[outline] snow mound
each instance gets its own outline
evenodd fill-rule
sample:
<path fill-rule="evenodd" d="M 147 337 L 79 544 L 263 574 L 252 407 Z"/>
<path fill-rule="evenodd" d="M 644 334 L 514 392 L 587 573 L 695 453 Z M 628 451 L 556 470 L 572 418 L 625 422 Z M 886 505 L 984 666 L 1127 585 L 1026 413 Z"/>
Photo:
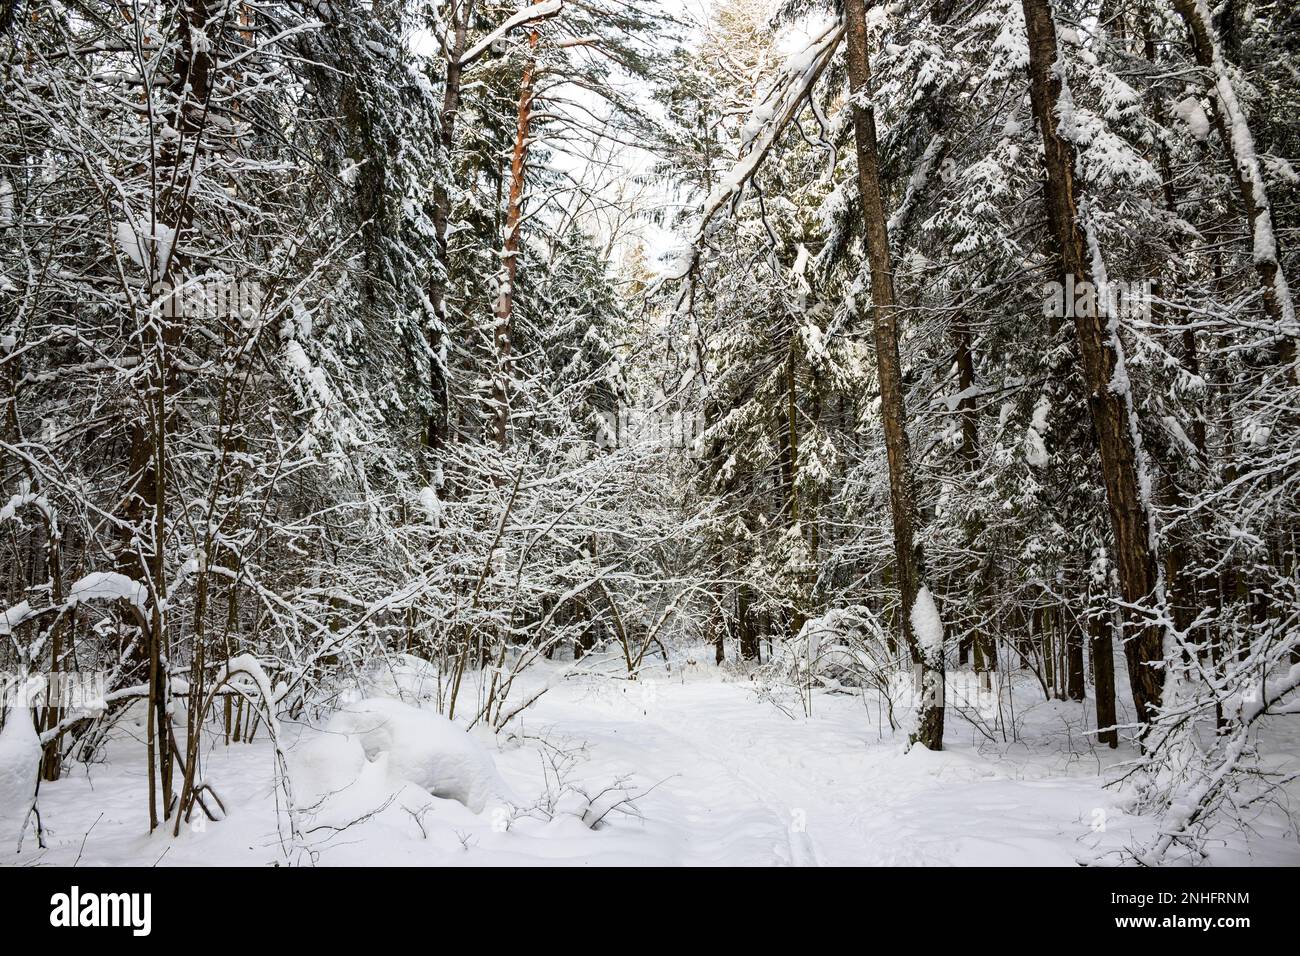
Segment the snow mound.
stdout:
<path fill-rule="evenodd" d="M 0 733 L 0 849 L 12 850 L 18 840 L 25 820 L 34 800 L 41 749 L 29 711 L 16 707 L 11 707 L 4 726 Z"/>
<path fill-rule="evenodd" d="M 893 656 L 888 649 L 886 633 L 869 607 L 855 606 L 829 609 L 825 615 L 807 620 L 795 638 L 781 644 L 767 669 L 799 684 L 812 680 L 832 689 L 872 684 L 893 667 Z"/>
<path fill-rule="evenodd" d="M 349 788 L 357 781 L 367 763 L 365 750 L 355 736 L 325 733 L 298 747 L 292 753 L 291 764 L 295 793 L 308 807 L 314 805 L 334 794 Z"/>
<path fill-rule="evenodd" d="M 371 698 L 350 705 L 333 715 L 326 728 L 327 733 L 346 735 L 359 741 L 366 758 L 371 761 L 387 754 L 389 773 L 418 785 L 435 796 L 456 800 L 476 813 L 481 812 L 493 797 L 509 802 L 511 795 L 490 754 L 479 742 L 451 721 L 439 715 L 395 700 Z"/>

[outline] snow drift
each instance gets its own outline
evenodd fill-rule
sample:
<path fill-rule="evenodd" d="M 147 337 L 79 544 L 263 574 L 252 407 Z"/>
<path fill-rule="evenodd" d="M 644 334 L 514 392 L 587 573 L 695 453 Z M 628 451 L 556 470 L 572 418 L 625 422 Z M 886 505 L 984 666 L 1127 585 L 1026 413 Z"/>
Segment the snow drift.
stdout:
<path fill-rule="evenodd" d="M 0 847 L 11 850 L 19 839 L 36 794 L 36 781 L 41 753 L 41 749 L 29 712 L 15 707 L 10 709 L 7 719 L 0 733 Z"/>
<path fill-rule="evenodd" d="M 497 770 L 491 754 L 476 739 L 445 717 L 396 700 L 370 698 L 346 706 L 330 719 L 325 732 L 355 739 L 371 763 L 386 755 L 389 774 L 419 786 L 435 796 L 456 800 L 475 812 L 481 812 L 493 797 L 510 803 L 512 795 Z"/>

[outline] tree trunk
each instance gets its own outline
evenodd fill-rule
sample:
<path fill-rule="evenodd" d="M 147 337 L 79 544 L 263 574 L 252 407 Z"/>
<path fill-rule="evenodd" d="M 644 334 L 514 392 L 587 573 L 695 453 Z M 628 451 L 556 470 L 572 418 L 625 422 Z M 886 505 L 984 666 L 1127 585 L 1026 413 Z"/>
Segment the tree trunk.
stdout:
<path fill-rule="evenodd" d="M 897 337 L 897 315 L 892 278 L 892 262 L 878 166 L 878 151 L 874 114 L 861 99 L 868 95 L 871 81 L 864 0 L 845 0 L 848 77 L 853 100 L 852 117 L 855 137 L 859 186 L 871 280 L 873 330 L 881 395 L 881 409 L 887 453 L 897 576 L 900 591 L 902 632 L 914 662 L 922 666 L 921 710 L 915 740 L 931 750 L 942 749 L 943 721 L 943 653 L 922 650 L 914 635 L 911 617 L 922 582 L 923 557 L 915 540 L 916 505 L 906 425 L 906 413 Z"/>
<path fill-rule="evenodd" d="M 748 588 L 742 585 L 737 591 L 737 625 L 741 658 L 745 660 L 756 660 L 759 656 L 759 635 L 752 609 L 751 600 Z"/>
<path fill-rule="evenodd" d="M 509 421 L 509 384 L 512 346 L 511 329 L 523 202 L 536 68 L 535 54 L 539 39 L 538 31 L 533 29 L 529 37 L 529 53 L 521 79 L 516 136 L 512 157 L 505 237 L 502 253 L 502 268 L 494 313 L 494 339 L 497 367 L 493 388 L 493 432 L 498 448 L 504 450 L 507 444 Z"/>
<path fill-rule="evenodd" d="M 1118 333 L 1107 328 L 1104 297 L 1099 297 L 1094 308 L 1072 308 L 1093 425 L 1097 435 L 1122 597 L 1133 605 L 1153 597 L 1158 579 L 1147 508 L 1142 495 L 1135 418 L 1123 388 L 1116 389 L 1116 372 L 1124 367 Z M 1078 212 L 1083 189 L 1076 178 L 1075 151 L 1058 130 L 1057 104 L 1061 94 L 1056 27 L 1048 0 L 1022 0 L 1029 41 L 1029 67 L 1033 110 L 1043 140 L 1046 180 L 1044 193 L 1050 225 L 1054 229 L 1066 276 L 1073 276 L 1076 283 L 1093 282 L 1099 262 L 1092 260 Z M 1124 643 L 1138 721 L 1145 722 L 1160 702 L 1162 687 L 1162 647 L 1158 629 L 1135 624 L 1136 633 Z"/>
<path fill-rule="evenodd" d="M 1188 27 L 1193 53 L 1198 65 L 1210 73 L 1212 117 L 1216 130 L 1231 155 L 1235 184 L 1246 213 L 1252 237 L 1254 265 L 1265 313 L 1278 335 L 1279 360 L 1288 367 L 1292 383 L 1297 381 L 1294 306 L 1288 285 L 1279 264 L 1280 253 L 1264 179 L 1247 119 L 1232 87 L 1220 46 L 1204 0 L 1174 0 L 1174 6 Z"/>
<path fill-rule="evenodd" d="M 793 329 L 785 337 L 786 360 L 784 374 L 785 396 L 784 407 L 781 412 L 779 426 L 782 433 L 779 440 L 781 461 L 783 508 L 789 529 L 793 529 L 801 523 L 801 503 L 798 490 L 799 448 L 796 360 Z M 806 619 L 804 603 L 807 596 L 803 586 L 807 584 L 807 575 L 800 574 L 801 585 L 794 597 L 795 605 L 792 611 L 789 627 L 789 636 L 793 637 L 798 635 Z"/>
<path fill-rule="evenodd" d="M 431 278 L 430 299 L 437 324 L 428 331 L 428 341 L 431 352 L 431 379 L 432 407 L 425 437 L 427 446 L 434 451 L 442 449 L 448 440 L 449 398 L 443 339 L 447 323 L 446 296 L 447 271 L 449 264 L 447 233 L 451 208 L 451 194 L 448 182 L 435 183 L 433 218 L 436 254 L 439 260 Z M 468 28 L 476 0 L 463 0 L 451 14 L 451 42 L 447 52 L 442 109 L 440 115 L 440 137 L 446 161 L 449 167 L 448 180 L 453 175 L 451 168 L 454 149 L 455 123 L 460 101 L 462 68 L 461 61 L 467 44 Z"/>
<path fill-rule="evenodd" d="M 968 638 L 975 671 L 982 674 L 996 669 L 996 650 L 993 635 L 983 626 L 983 613 L 989 580 L 988 567 L 982 568 L 976 544 L 985 526 L 981 516 L 972 516 L 964 529 L 965 545 L 970 556 L 968 581 L 974 581 L 970 602 L 972 630 Z M 961 454 L 964 471 L 972 477 L 979 467 L 978 419 L 975 398 L 971 393 L 975 386 L 975 365 L 971 330 L 963 318 L 957 330 L 957 344 L 955 361 L 958 371 L 958 386 L 961 397 L 958 403 L 962 429 Z M 981 684 L 991 684 L 991 680 L 985 676 Z"/>
<path fill-rule="evenodd" d="M 1112 728 L 1098 730 L 1098 740 L 1113 749 L 1118 746 L 1118 731 L 1114 729 L 1116 718 L 1113 653 L 1111 620 L 1104 614 L 1089 615 L 1088 622 L 1090 634 L 1090 650 L 1093 670 L 1097 728 Z"/>
<path fill-rule="evenodd" d="M 1082 702 L 1085 698 L 1084 636 L 1078 621 L 1070 620 L 1065 633 L 1067 677 L 1067 695 L 1070 700 Z"/>

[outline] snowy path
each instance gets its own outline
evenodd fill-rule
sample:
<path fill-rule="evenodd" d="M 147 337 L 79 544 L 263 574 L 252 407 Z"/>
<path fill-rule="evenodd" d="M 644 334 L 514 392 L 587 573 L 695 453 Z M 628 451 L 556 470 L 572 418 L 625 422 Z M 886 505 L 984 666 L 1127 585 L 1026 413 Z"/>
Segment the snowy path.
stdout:
<path fill-rule="evenodd" d="M 705 681 L 653 684 L 650 694 L 634 685 L 621 686 L 622 697 L 607 690 L 550 699 L 531 719 L 550 734 L 588 742 L 593 771 L 635 772 L 640 785 L 659 785 L 638 803 L 649 829 L 660 830 L 677 852 L 674 862 L 693 864 L 843 865 L 848 864 L 909 865 L 971 862 L 1072 864 L 1093 845 L 1095 809 L 1118 819 L 1114 795 L 1100 788 L 1095 770 L 1082 776 L 1062 772 L 1055 752 L 1031 762 L 1010 757 L 993 763 L 956 738 L 969 728 L 958 728 L 948 753 L 903 752 L 898 739 L 880 741 L 859 702 L 846 697 L 818 699 L 815 717 L 791 719 L 758 700 L 746 685 Z"/>
<path fill-rule="evenodd" d="M 705 708 L 691 708 L 687 716 L 655 702 L 630 719 L 592 714 L 589 708 L 573 705 L 547 709 L 546 720 L 556 720 L 549 730 L 586 741 L 593 753 L 593 764 L 630 769 L 642 785 L 655 788 L 639 805 L 647 818 L 671 821 L 678 833 L 683 863 L 706 863 L 724 860 L 735 863 L 815 865 L 823 861 L 817 845 L 801 824 L 812 802 L 810 786 L 780 772 L 779 755 L 769 752 L 759 759 L 762 735 L 746 728 L 741 714 L 707 714 Z M 698 704 L 706 696 L 714 703 L 732 703 L 737 695 L 714 690 L 710 695 L 690 694 Z M 752 703 L 747 708 L 752 727 Z"/>
<path fill-rule="evenodd" d="M 901 735 L 878 734 L 876 711 L 850 695 L 817 695 L 814 716 L 791 718 L 757 696 L 748 682 L 723 680 L 713 668 L 691 679 L 664 672 L 638 683 L 590 678 L 558 680 L 559 666 L 527 676 L 556 682 L 511 732 L 499 738 L 480 737 L 513 795 L 476 813 L 393 775 L 384 757 L 353 775 L 304 821 L 312 863 L 428 866 L 514 864 L 613 865 L 1076 865 L 1081 860 L 1149 833 L 1150 821 L 1124 813 L 1121 794 L 1102 787 L 1107 772 L 1132 753 L 1093 750 L 1081 730 L 1087 717 L 1083 705 L 1044 701 L 1032 685 L 1016 693 L 1020 741 L 991 743 L 950 712 L 945 752 L 904 751 Z M 277 826 L 272 754 L 264 740 L 228 748 L 215 743 L 204 766 L 232 810 L 227 819 L 171 837 L 147 834 L 142 746 L 127 724 L 109 749 L 108 760 L 41 788 L 41 805 L 49 849 L 0 854 L 0 864 L 272 865 L 288 859 Z M 1287 824 L 1260 817 L 1253 846 L 1232 840 L 1216 854 L 1216 862 L 1300 864 L 1300 845 Z M 621 780 L 635 793 L 635 813 L 611 812 L 595 831 L 579 821 L 586 798 Z M 298 794 L 310 793 L 312 747 L 344 738 L 308 727 L 290 755 Z M 565 754 L 562 784 L 542 769 L 558 753 Z M 561 798 L 550 817 L 535 808 Z"/>

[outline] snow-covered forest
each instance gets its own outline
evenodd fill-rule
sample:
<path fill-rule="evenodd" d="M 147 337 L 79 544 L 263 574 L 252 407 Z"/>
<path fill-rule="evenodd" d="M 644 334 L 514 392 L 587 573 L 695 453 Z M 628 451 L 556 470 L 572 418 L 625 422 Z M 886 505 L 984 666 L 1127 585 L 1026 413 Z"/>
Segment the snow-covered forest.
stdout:
<path fill-rule="evenodd" d="M 1300 335 L 1291 283 L 1300 281 L 1300 7 L 1278 0 L 4 0 L 0 18 L 0 864 L 13 865 L 951 864 L 1076 865 L 1300 864 Z"/>

